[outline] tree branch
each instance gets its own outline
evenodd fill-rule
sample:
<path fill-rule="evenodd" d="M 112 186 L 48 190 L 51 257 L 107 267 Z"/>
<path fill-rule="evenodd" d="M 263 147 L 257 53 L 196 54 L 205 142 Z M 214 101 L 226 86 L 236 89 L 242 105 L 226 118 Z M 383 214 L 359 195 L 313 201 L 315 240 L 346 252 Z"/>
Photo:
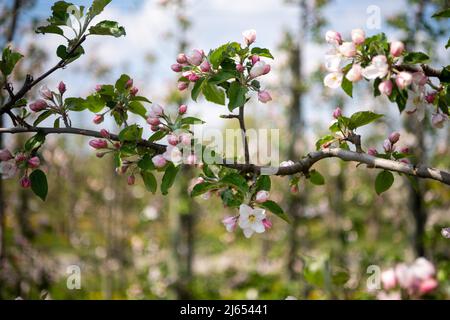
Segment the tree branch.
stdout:
<path fill-rule="evenodd" d="M 441 71 L 437 69 L 431 67 L 425 64 L 421 64 L 420 66 L 406 65 L 402 65 L 396 66 L 397 69 L 401 71 L 416 72 L 423 72 L 426 76 L 431 77 L 435 77 L 441 80 Z"/>
<path fill-rule="evenodd" d="M 293 165 L 284 167 L 275 167 L 271 168 L 247 163 L 243 164 L 237 163 L 231 163 L 224 161 L 215 164 L 238 170 L 243 173 L 253 172 L 259 174 L 264 169 L 272 169 L 275 175 L 281 176 L 307 172 L 314 164 L 323 159 L 328 158 L 338 158 L 344 161 L 356 162 L 362 164 L 366 164 L 368 168 L 376 168 L 396 172 L 427 179 L 432 179 L 450 186 L 450 173 L 448 172 L 422 165 L 416 166 L 400 162 L 376 157 L 363 153 L 346 150 L 339 148 L 330 148 L 312 152 Z M 29 128 L 21 127 L 15 127 L 13 128 L 0 128 L 0 134 L 9 133 L 13 134 L 31 132 L 42 132 L 45 134 L 72 134 L 88 136 L 98 138 L 103 138 L 100 132 L 71 127 L 67 128 L 56 128 L 34 127 Z M 151 149 L 160 154 L 165 152 L 166 146 L 145 140 L 141 140 L 137 144 Z M 111 140 L 116 141 L 120 140 L 116 134 L 110 134 Z"/>
<path fill-rule="evenodd" d="M 240 128 L 242 133 L 242 137 L 244 150 L 245 159 L 245 163 L 248 164 L 250 163 L 249 148 L 248 143 L 248 139 L 246 133 L 245 121 L 244 116 L 244 106 L 240 106 L 242 107 L 239 107 L 239 113 L 238 117 Z"/>

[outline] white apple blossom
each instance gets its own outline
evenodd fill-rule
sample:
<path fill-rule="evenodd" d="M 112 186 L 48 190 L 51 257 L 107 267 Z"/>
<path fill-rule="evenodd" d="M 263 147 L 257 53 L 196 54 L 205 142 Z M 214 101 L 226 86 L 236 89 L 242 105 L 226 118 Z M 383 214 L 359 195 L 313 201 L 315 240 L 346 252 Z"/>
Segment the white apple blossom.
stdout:
<path fill-rule="evenodd" d="M 362 74 L 366 79 L 370 79 L 383 78 L 387 75 L 389 68 L 389 66 L 387 62 L 387 58 L 383 55 L 379 55 L 374 57 L 373 58 L 371 64 L 370 64 L 362 70 Z"/>
<path fill-rule="evenodd" d="M 14 159 L 12 159 L 8 161 L 2 161 L 0 164 L 0 174 L 1 174 L 3 179 L 9 179 L 13 177 L 17 172 L 17 167 Z"/>
<path fill-rule="evenodd" d="M 333 73 L 329 73 L 324 79 L 324 85 L 330 88 L 335 89 L 340 87 L 343 79 L 343 73 L 339 72 L 331 72 Z"/>
<path fill-rule="evenodd" d="M 240 214 L 238 224 L 243 230 L 244 234 L 246 238 L 250 238 L 253 233 L 262 233 L 265 231 L 265 227 L 263 221 L 266 217 L 264 209 L 257 208 L 253 209 L 253 208 L 245 204 L 241 204 L 239 210 Z"/>
<path fill-rule="evenodd" d="M 168 161 L 174 162 L 172 163 L 176 166 L 177 166 L 182 163 L 183 159 L 182 153 L 180 149 L 178 147 L 170 145 L 168 145 L 166 151 L 161 155 Z"/>

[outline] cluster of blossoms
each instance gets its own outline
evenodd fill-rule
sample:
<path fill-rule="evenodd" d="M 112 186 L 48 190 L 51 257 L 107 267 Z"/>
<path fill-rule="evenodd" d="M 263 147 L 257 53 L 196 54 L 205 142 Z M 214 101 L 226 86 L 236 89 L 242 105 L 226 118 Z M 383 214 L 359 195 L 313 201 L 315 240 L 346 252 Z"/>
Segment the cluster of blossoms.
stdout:
<path fill-rule="evenodd" d="M 227 231 L 231 232 L 235 231 L 238 225 L 242 229 L 244 234 L 246 238 L 250 238 L 254 233 L 262 233 L 266 230 L 272 228 L 272 223 L 266 216 L 265 210 L 261 208 L 253 208 L 246 204 L 241 204 L 239 208 L 239 215 L 235 216 L 227 217 L 224 219 L 222 221 Z M 255 198 L 255 203 L 263 203 L 268 201 L 269 195 L 269 191 L 261 190 L 256 193 Z"/>
<path fill-rule="evenodd" d="M 381 273 L 381 283 L 382 281 L 384 291 L 378 293 L 377 298 L 381 300 L 399 300 L 403 297 L 408 298 L 419 298 L 434 291 L 438 287 L 438 283 L 436 279 L 436 270 L 433 264 L 425 258 L 421 257 L 412 262 L 412 264 L 408 265 L 404 263 L 397 264 L 395 267 L 385 270 Z"/>
<path fill-rule="evenodd" d="M 40 166 L 40 160 L 38 156 L 26 152 L 20 151 L 13 155 L 8 149 L 0 149 L 0 173 L 3 179 L 9 179 L 14 177 L 19 171 L 23 172 L 19 181 L 21 186 L 24 188 L 29 188 L 31 185 L 31 181 L 29 177 L 29 173 Z"/>
<path fill-rule="evenodd" d="M 40 99 L 38 99 L 29 105 L 30 110 L 35 113 L 41 112 L 45 113 L 45 117 L 41 117 L 42 120 L 53 114 L 58 115 L 62 118 L 64 122 L 68 125 L 68 110 L 65 106 L 63 96 L 67 89 L 65 83 L 61 81 L 58 86 L 57 91 L 51 91 L 46 85 L 42 86 L 39 90 Z M 35 125 L 41 121 L 40 119 L 39 122 L 35 122 Z"/>
<path fill-rule="evenodd" d="M 382 43 L 377 44 L 380 48 L 371 52 L 371 42 L 379 40 L 370 38 L 366 39 L 363 29 L 355 29 L 351 31 L 351 41 L 343 41 L 341 34 L 335 31 L 328 31 L 325 37 L 327 42 L 332 45 L 332 49 L 325 55 L 325 66 L 328 72 L 324 79 L 324 85 L 330 88 L 342 87 L 344 78 L 354 84 L 363 79 L 375 81 L 376 90 L 395 101 L 394 91 L 399 92 L 403 90 L 409 90 L 409 95 L 405 93 L 407 98 L 405 111 L 409 114 L 416 114 L 420 121 L 424 119 L 426 107 L 434 103 L 438 90 L 423 72 L 419 71 L 413 73 L 402 70 L 401 65 L 404 59 L 405 47 L 401 41 L 393 41 L 387 44 L 389 50 L 381 50 Z M 436 110 L 432 116 L 432 125 L 440 129 L 449 117 L 436 106 Z M 432 90 L 427 90 L 427 84 Z"/>
<path fill-rule="evenodd" d="M 221 71 L 217 68 L 215 69 L 202 49 L 193 49 L 189 54 L 181 53 L 177 55 L 176 63 L 171 65 L 172 70 L 182 75 L 179 80 L 177 86 L 180 91 L 187 89 L 190 83 L 195 83 L 201 79 L 213 77 Z M 258 100 L 264 104 L 272 100 L 270 93 L 266 90 L 262 90 L 257 86 L 249 84 L 256 78 L 269 73 L 271 69 L 271 65 L 260 59 L 262 58 L 257 54 L 253 54 L 246 57 L 240 57 L 235 63 L 235 69 L 240 76 L 242 82 L 248 85 L 252 89 L 258 92 Z M 248 48 L 256 39 L 256 31 L 252 29 L 243 32 L 244 47 Z"/>
<path fill-rule="evenodd" d="M 409 147 L 403 147 L 398 150 L 400 152 L 396 152 L 397 147 L 396 144 L 400 138 L 400 132 L 392 132 L 383 143 L 383 148 L 385 152 L 385 157 L 389 158 L 393 158 L 402 162 L 406 164 L 410 164 L 409 158 L 405 158 L 410 152 Z M 374 156 L 380 156 L 376 148 L 370 147 L 367 151 L 368 154 Z"/>

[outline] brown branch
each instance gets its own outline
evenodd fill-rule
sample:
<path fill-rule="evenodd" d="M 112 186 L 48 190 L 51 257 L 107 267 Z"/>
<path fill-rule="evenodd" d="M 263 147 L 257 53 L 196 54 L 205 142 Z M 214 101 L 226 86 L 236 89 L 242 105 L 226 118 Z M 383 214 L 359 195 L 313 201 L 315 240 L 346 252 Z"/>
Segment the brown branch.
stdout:
<path fill-rule="evenodd" d="M 432 179 L 450 186 L 450 173 L 448 172 L 422 165 L 416 166 L 396 161 L 376 157 L 363 153 L 346 150 L 339 148 L 330 148 L 309 153 L 308 155 L 293 165 L 284 167 L 275 167 L 271 168 L 247 163 L 243 164 L 223 161 L 214 164 L 238 170 L 243 173 L 253 172 L 258 174 L 265 170 L 270 169 L 273 174 L 281 176 L 307 172 L 314 164 L 323 159 L 328 158 L 338 158 L 344 161 L 356 162 L 360 164 L 366 164 L 368 168 L 376 168 L 396 172 L 427 179 Z M 42 132 L 45 134 L 72 134 L 88 136 L 98 138 L 102 138 L 101 132 L 76 128 L 55 128 L 33 127 L 30 128 L 18 127 L 12 128 L 0 128 L 0 134 L 10 133 L 13 134 L 31 132 Z M 155 151 L 159 154 L 165 152 L 166 146 L 145 140 L 141 140 L 137 144 L 151 149 Z M 116 141 L 120 140 L 116 134 L 110 134 L 111 140 Z"/>
<path fill-rule="evenodd" d="M 425 64 L 421 64 L 420 66 L 408 65 L 400 65 L 395 67 L 400 71 L 417 72 L 423 72 L 426 76 L 438 78 L 439 80 L 443 80 L 441 78 L 441 71 L 437 69 L 431 67 Z"/>
<path fill-rule="evenodd" d="M 239 114 L 238 118 L 242 136 L 244 151 L 245 160 L 245 164 L 249 164 L 250 162 L 249 149 L 248 142 L 248 138 L 246 134 L 245 120 L 244 115 L 244 106 L 240 106 L 242 107 L 239 107 Z"/>

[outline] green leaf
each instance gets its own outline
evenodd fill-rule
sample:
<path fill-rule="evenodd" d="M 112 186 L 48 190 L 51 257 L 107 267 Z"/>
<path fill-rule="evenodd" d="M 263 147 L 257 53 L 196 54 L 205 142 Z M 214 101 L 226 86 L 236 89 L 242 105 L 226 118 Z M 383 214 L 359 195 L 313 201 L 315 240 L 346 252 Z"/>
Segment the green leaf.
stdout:
<path fill-rule="evenodd" d="M 236 77 L 237 75 L 233 73 L 225 71 L 221 71 L 219 72 L 208 79 L 208 82 L 212 84 L 219 84 L 228 80 Z"/>
<path fill-rule="evenodd" d="M 271 183 L 270 176 L 266 175 L 260 175 L 257 180 L 256 183 L 255 188 L 255 192 L 262 191 L 260 190 L 270 191 L 271 187 Z"/>
<path fill-rule="evenodd" d="M 248 192 L 248 185 L 246 180 L 244 177 L 237 173 L 231 172 L 233 173 L 229 173 L 223 177 L 220 181 L 222 183 L 236 188 L 240 191 L 244 193 Z"/>
<path fill-rule="evenodd" d="M 205 83 L 202 88 L 202 90 L 203 94 L 208 101 L 221 105 L 225 105 L 225 94 L 223 90 L 219 88 L 215 85 L 209 83 Z"/>
<path fill-rule="evenodd" d="M 135 141 L 140 140 L 142 136 L 143 128 L 139 127 L 139 126 L 135 124 L 127 127 L 122 130 L 119 134 L 119 139 L 121 142 L 126 141 Z"/>
<path fill-rule="evenodd" d="M 87 97 L 83 104 L 86 107 L 84 108 L 88 108 L 90 112 L 96 113 L 100 112 L 105 106 L 105 102 L 104 101 L 100 96 L 96 95 L 91 95 Z"/>
<path fill-rule="evenodd" d="M 375 112 L 367 111 L 362 111 L 354 113 L 350 118 L 350 121 L 347 127 L 351 130 L 355 129 L 362 126 L 366 125 L 382 117 L 383 117 L 383 115 L 374 113 Z"/>
<path fill-rule="evenodd" d="M 290 220 L 286 213 L 283 210 L 277 203 L 271 200 L 269 200 L 257 205 L 259 205 L 261 207 L 270 211 L 276 215 L 280 218 L 284 220 L 289 223 L 290 223 Z"/>
<path fill-rule="evenodd" d="M 204 121 L 195 117 L 185 117 L 180 120 L 180 124 L 183 125 L 203 124 L 205 123 Z"/>
<path fill-rule="evenodd" d="M 240 206 L 243 200 L 241 194 L 235 194 L 231 189 L 227 189 L 220 192 L 220 196 L 222 200 L 224 205 L 230 208 L 234 208 Z"/>
<path fill-rule="evenodd" d="M 133 113 L 139 115 L 145 119 L 146 119 L 146 113 L 147 111 L 145 107 L 138 101 L 133 101 L 128 104 L 128 109 Z"/>
<path fill-rule="evenodd" d="M 157 181 L 155 177 L 151 172 L 146 170 L 141 172 L 141 176 L 144 182 L 146 189 L 154 194 L 156 192 L 157 188 Z"/>
<path fill-rule="evenodd" d="M 169 163 L 164 174 L 163 179 L 162 177 L 161 190 L 162 194 L 165 195 L 169 192 L 168 191 L 173 184 L 180 167 L 176 167 L 171 163 Z"/>
<path fill-rule="evenodd" d="M 197 101 L 199 95 L 202 90 L 203 85 L 205 82 L 205 78 L 201 78 L 196 81 L 194 86 L 191 92 L 191 96 L 192 100 Z"/>
<path fill-rule="evenodd" d="M 149 137 L 148 141 L 152 142 L 161 140 L 163 138 L 168 134 L 167 131 L 158 131 L 153 134 L 153 135 Z"/>
<path fill-rule="evenodd" d="M 375 183 L 375 189 L 377 194 L 379 195 L 384 192 L 388 190 L 392 185 L 394 181 L 394 177 L 392 173 L 389 171 L 384 170 L 379 173 L 376 178 Z"/>
<path fill-rule="evenodd" d="M 52 9 L 52 16 L 47 19 L 48 22 L 52 25 L 66 25 L 67 21 L 69 18 L 69 13 L 68 11 L 69 7 L 73 5 L 74 4 L 63 1 L 59 1 L 55 2 L 51 9 Z"/>
<path fill-rule="evenodd" d="M 59 118 L 55 119 L 53 126 L 55 128 L 59 128 L 60 126 L 60 118 L 58 117 Z"/>
<path fill-rule="evenodd" d="M 230 48 L 236 47 L 236 43 L 227 43 L 211 51 L 208 56 L 209 60 L 212 65 L 214 69 L 217 69 L 224 59 L 228 56 L 228 52 Z"/>
<path fill-rule="evenodd" d="M 341 86 L 343 90 L 348 96 L 352 97 L 353 87 L 353 83 L 345 77 L 345 74 L 342 80 Z"/>
<path fill-rule="evenodd" d="M 421 52 L 408 52 L 404 57 L 404 58 L 403 62 L 406 64 L 416 64 L 423 63 L 429 60 L 429 56 Z"/>
<path fill-rule="evenodd" d="M 45 141 L 45 135 L 43 132 L 39 131 L 39 132 L 27 140 L 25 144 L 25 150 L 27 151 L 31 151 L 41 146 Z"/>
<path fill-rule="evenodd" d="M 258 55 L 262 57 L 265 57 L 273 59 L 275 58 L 273 56 L 268 49 L 264 48 L 254 47 L 253 49 L 252 47 L 251 53 L 254 54 Z"/>
<path fill-rule="evenodd" d="M 316 149 L 319 150 L 321 147 L 323 145 L 334 140 L 335 139 L 333 135 L 332 135 L 329 134 L 322 137 L 318 140 L 317 141 L 315 145 L 316 145 Z M 337 122 L 336 123 L 337 125 Z"/>
<path fill-rule="evenodd" d="M 446 8 L 448 9 L 445 9 L 434 14 L 433 14 L 432 18 L 450 18 L 450 8 Z"/>
<path fill-rule="evenodd" d="M 126 74 L 122 74 L 118 80 L 116 81 L 115 86 L 116 89 L 122 92 L 124 92 L 126 84 L 131 78 L 127 75 Z"/>
<path fill-rule="evenodd" d="M 85 110 L 87 107 L 86 101 L 84 99 L 80 98 L 70 97 L 72 98 L 66 98 L 64 102 L 66 108 L 71 111 L 75 111 L 77 112 Z"/>
<path fill-rule="evenodd" d="M 450 46 L 450 36 L 448 40 L 447 39 L 447 44 L 445 45 L 445 49 L 448 49 Z"/>
<path fill-rule="evenodd" d="M 91 19 L 92 18 L 95 16 L 100 14 L 104 9 L 111 1 L 112 0 L 94 0 L 88 12 L 89 15 Z"/>
<path fill-rule="evenodd" d="M 325 184 L 325 180 L 323 176 L 316 170 L 312 170 L 311 169 L 309 178 L 310 182 L 316 185 L 323 185 Z"/>
<path fill-rule="evenodd" d="M 43 26 L 39 27 L 36 29 L 36 33 L 40 33 L 45 34 L 47 33 L 52 34 L 64 35 L 64 34 L 63 30 L 59 27 L 55 25 L 46 25 L 48 26 Z"/>
<path fill-rule="evenodd" d="M 130 98 L 130 101 L 136 101 L 143 102 L 152 103 L 149 99 L 143 96 L 134 96 Z"/>
<path fill-rule="evenodd" d="M 241 85 L 238 81 L 233 81 L 235 82 L 232 82 L 227 92 L 228 94 L 229 102 L 228 107 L 230 111 L 234 110 L 236 108 L 240 107 L 244 105 L 246 101 L 246 92 L 247 94 L 248 90 L 246 87 Z"/>
<path fill-rule="evenodd" d="M 34 121 L 33 126 L 36 126 L 43 121 L 49 117 L 53 112 L 51 110 L 47 110 L 41 113 L 40 113 L 36 120 Z"/>
<path fill-rule="evenodd" d="M 36 169 L 31 173 L 29 177 L 31 181 L 31 188 L 34 193 L 44 201 L 45 201 L 48 191 L 48 186 L 47 179 L 45 174 L 42 170 L 38 169 Z"/>
<path fill-rule="evenodd" d="M 216 189 L 220 186 L 217 185 L 219 184 L 207 182 L 201 182 L 203 183 L 196 184 L 193 189 L 191 193 L 191 197 L 195 197 L 205 193 L 211 190 Z"/>
<path fill-rule="evenodd" d="M 149 154 L 145 154 L 142 158 L 138 163 L 138 167 L 143 170 L 154 170 L 155 168 L 155 167 L 153 163 Z"/>
<path fill-rule="evenodd" d="M 11 74 L 14 68 L 17 63 L 23 56 L 23 55 L 17 52 L 13 52 L 9 47 L 6 47 L 3 51 L 2 55 L 2 59 L 0 62 L 0 70 L 5 77 L 6 77 Z"/>
<path fill-rule="evenodd" d="M 85 53 L 84 49 L 80 46 L 75 49 L 75 51 L 69 54 L 69 53 L 67 50 L 66 46 L 62 45 L 58 46 L 58 47 L 56 52 L 57 56 L 63 60 L 67 60 L 66 61 L 67 64 L 74 61 L 74 60 L 78 59 L 81 55 Z"/>
<path fill-rule="evenodd" d="M 89 28 L 89 34 L 94 35 L 107 35 L 117 37 L 125 36 L 126 34 L 125 29 L 121 26 L 115 21 L 104 20 L 93 26 Z"/>

